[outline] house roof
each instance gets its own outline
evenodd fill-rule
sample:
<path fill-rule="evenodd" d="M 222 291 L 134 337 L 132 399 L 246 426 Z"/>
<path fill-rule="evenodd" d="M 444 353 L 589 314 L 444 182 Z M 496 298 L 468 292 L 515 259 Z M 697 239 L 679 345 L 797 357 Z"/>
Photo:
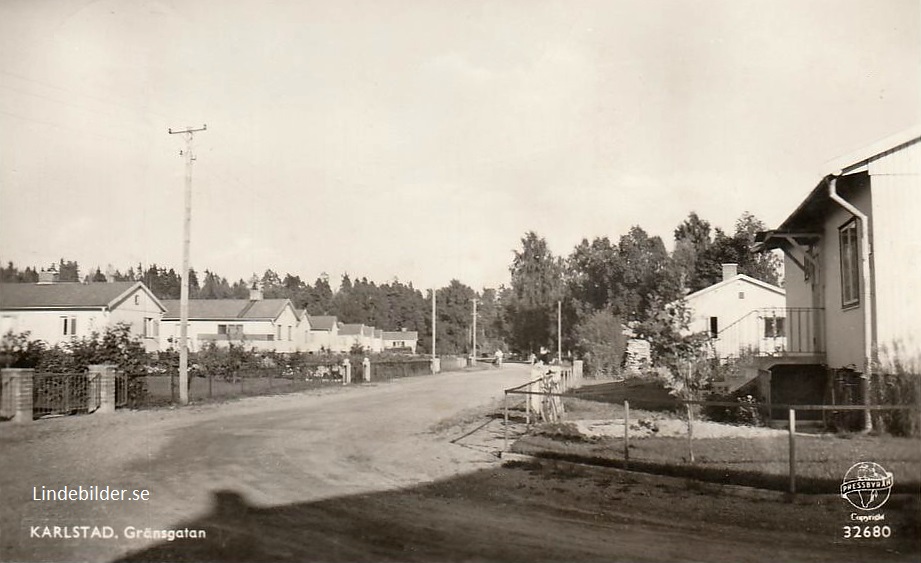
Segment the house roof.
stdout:
<path fill-rule="evenodd" d="M 737 274 L 737 275 L 692 293 L 684 297 L 685 300 L 692 300 L 718 289 L 728 286 L 739 281 L 747 283 L 775 293 L 781 296 L 785 296 L 785 290 L 781 288 L 743 274 Z"/>
<path fill-rule="evenodd" d="M 337 324 L 337 316 L 319 316 L 307 315 L 310 324 L 311 330 L 315 330 L 332 331 Z"/>
<path fill-rule="evenodd" d="M 0 284 L 0 309 L 8 310 L 45 309 L 114 309 L 138 290 L 144 292 L 164 312 L 165 307 L 142 282 L 114 282 L 110 283 L 63 283 L 41 284 L 9 283 Z"/>
<path fill-rule="evenodd" d="M 363 329 L 364 325 L 360 324 L 349 324 L 339 323 L 339 334 L 344 336 L 355 335 L 361 335 L 364 333 Z"/>
<path fill-rule="evenodd" d="M 921 124 L 919 124 L 882 139 L 842 156 L 825 163 L 821 171 L 823 176 L 846 174 L 859 168 L 878 158 L 921 140 Z"/>
<path fill-rule="evenodd" d="M 229 320 L 233 319 L 248 320 L 275 320 L 291 302 L 287 299 L 248 300 L 244 299 L 195 299 L 189 301 L 189 318 L 195 320 Z M 167 311 L 164 315 L 163 320 L 178 320 L 180 316 L 180 300 L 164 300 Z"/>
<path fill-rule="evenodd" d="M 418 340 L 418 333 L 415 331 L 383 331 L 383 340 Z"/>
<path fill-rule="evenodd" d="M 815 233 L 804 232 L 804 227 L 813 223 L 817 214 L 827 207 L 830 200 L 828 182 L 831 177 L 845 175 L 863 171 L 872 161 L 921 141 L 921 126 L 915 126 L 828 162 L 822 168 L 822 178 L 807 196 L 781 224 L 778 228 L 758 234 L 756 241 L 767 249 L 777 247 L 785 236 L 807 237 Z"/>

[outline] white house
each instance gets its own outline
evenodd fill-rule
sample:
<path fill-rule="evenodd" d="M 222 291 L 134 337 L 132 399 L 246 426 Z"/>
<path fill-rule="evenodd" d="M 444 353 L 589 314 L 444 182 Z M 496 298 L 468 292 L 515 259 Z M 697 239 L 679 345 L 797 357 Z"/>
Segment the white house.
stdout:
<path fill-rule="evenodd" d="M 167 309 L 142 282 L 80 283 L 62 283 L 46 279 L 36 284 L 0 284 L 0 334 L 29 332 L 31 337 L 55 345 L 76 338 L 86 337 L 95 332 L 101 332 L 121 322 L 130 326 L 131 334 L 137 336 L 148 351 L 158 350 L 161 318 Z"/>
<path fill-rule="evenodd" d="M 383 331 L 382 337 L 383 343 L 383 349 L 386 351 L 408 351 L 415 354 L 418 340 L 418 335 L 416 331 L 408 331 L 404 329 L 400 331 Z"/>
<path fill-rule="evenodd" d="M 306 315 L 309 327 L 305 349 L 308 353 L 331 352 L 337 350 L 338 340 L 338 325 L 337 317 L 333 316 L 322 316 Z"/>
<path fill-rule="evenodd" d="M 334 349 L 339 352 L 348 353 L 355 346 L 360 346 L 364 351 L 372 352 L 374 328 L 363 324 L 348 324 L 340 323 L 338 329 L 338 342 Z"/>
<path fill-rule="evenodd" d="M 764 249 L 781 249 L 785 255 L 787 306 L 814 310 L 814 322 L 801 328 L 814 344 L 815 356 L 801 360 L 799 374 L 804 366 L 812 366 L 813 394 L 836 400 L 834 382 L 856 377 L 865 383 L 879 357 L 884 363 L 897 354 L 905 364 L 921 361 L 921 238 L 916 232 L 921 211 L 921 127 L 914 127 L 825 165 L 822 178 L 795 210 L 775 229 L 758 235 Z"/>
<path fill-rule="evenodd" d="M 299 319 L 296 310 L 289 299 L 261 299 L 261 292 L 254 291 L 249 299 L 197 299 L 189 301 L 189 323 L 188 328 L 189 350 L 198 351 L 208 342 L 224 345 L 235 344 L 250 349 L 263 351 L 294 352 L 298 350 Z M 163 303 L 167 310 L 161 324 L 161 348 L 178 347 L 180 332 L 180 300 L 165 300 Z"/>
<path fill-rule="evenodd" d="M 688 295 L 684 299 L 691 313 L 689 329 L 692 333 L 708 332 L 714 350 L 720 358 L 738 356 L 742 351 L 756 354 L 775 353 L 786 349 L 788 345 L 786 334 L 787 315 L 784 289 L 739 273 L 736 264 L 722 264 L 723 279 L 717 283 Z"/>

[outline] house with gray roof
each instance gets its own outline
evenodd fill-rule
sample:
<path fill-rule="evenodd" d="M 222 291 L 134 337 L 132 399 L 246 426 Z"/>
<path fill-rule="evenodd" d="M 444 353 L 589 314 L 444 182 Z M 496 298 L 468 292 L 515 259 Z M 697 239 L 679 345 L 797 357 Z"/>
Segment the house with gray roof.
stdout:
<path fill-rule="evenodd" d="M 14 283 L 0 284 L 0 334 L 29 332 L 31 338 L 44 341 L 51 345 L 61 344 L 70 340 L 89 336 L 95 332 L 100 333 L 120 323 L 128 324 L 132 335 L 137 337 L 148 351 L 158 350 L 161 318 L 166 311 L 165 305 L 141 282 L 78 283 L 46 281 L 34 284 Z"/>
<path fill-rule="evenodd" d="M 302 339 L 298 337 L 300 319 L 291 301 L 287 299 L 261 299 L 261 295 L 255 294 L 249 299 L 194 299 L 189 301 L 189 320 L 188 333 L 190 350 L 197 351 L 208 343 L 220 345 L 240 345 L 247 349 L 265 351 L 294 352 L 299 350 Z M 165 311 L 161 326 L 161 349 L 178 348 L 180 333 L 180 300 L 164 300 Z"/>
<path fill-rule="evenodd" d="M 409 352 L 415 354 L 418 340 L 418 333 L 415 331 L 409 331 L 404 329 L 399 331 L 383 331 L 382 335 L 383 349 L 386 351 L 400 351 Z"/>
<path fill-rule="evenodd" d="M 337 348 L 338 336 L 338 321 L 336 316 L 316 316 L 307 314 L 306 319 L 309 325 L 306 335 L 305 351 L 309 353 L 315 353 L 332 352 Z"/>

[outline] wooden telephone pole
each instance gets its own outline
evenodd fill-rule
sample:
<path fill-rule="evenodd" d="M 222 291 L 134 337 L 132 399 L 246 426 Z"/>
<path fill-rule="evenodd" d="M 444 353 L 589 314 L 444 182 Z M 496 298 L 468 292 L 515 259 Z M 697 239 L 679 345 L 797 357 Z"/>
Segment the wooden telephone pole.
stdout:
<path fill-rule="evenodd" d="M 188 366 L 188 333 L 189 301 L 190 243 L 191 209 L 192 165 L 195 159 L 192 150 L 194 133 L 205 131 L 208 126 L 204 125 L 199 128 L 186 127 L 185 129 L 178 130 L 168 129 L 169 134 L 181 134 L 186 136 L 186 150 L 179 153 L 186 158 L 184 205 L 183 248 L 180 305 L 180 357 L 179 368 L 180 404 L 185 405 L 189 403 Z"/>

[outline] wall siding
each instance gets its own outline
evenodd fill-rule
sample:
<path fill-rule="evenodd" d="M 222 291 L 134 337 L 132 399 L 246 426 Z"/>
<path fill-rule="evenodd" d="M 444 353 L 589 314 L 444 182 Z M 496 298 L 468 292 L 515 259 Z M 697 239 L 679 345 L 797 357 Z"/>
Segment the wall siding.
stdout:
<path fill-rule="evenodd" d="M 863 301 L 857 306 L 849 308 L 842 308 L 841 266 L 840 259 L 839 228 L 854 216 L 836 204 L 831 203 L 824 222 L 820 262 L 823 273 L 821 279 L 824 284 L 824 305 L 826 317 L 826 345 L 828 366 L 834 368 L 852 366 L 859 371 L 864 371 L 864 324 L 863 309 L 866 305 Z M 870 190 L 864 189 L 845 199 L 867 214 L 871 214 L 871 203 Z"/>
<path fill-rule="evenodd" d="M 921 144 L 917 144 L 871 163 L 874 231 L 873 250 L 876 314 L 876 343 L 883 354 L 897 344 L 905 349 L 902 359 L 921 360 L 921 265 L 921 237 L 917 230 L 918 219 L 921 215 Z"/>

